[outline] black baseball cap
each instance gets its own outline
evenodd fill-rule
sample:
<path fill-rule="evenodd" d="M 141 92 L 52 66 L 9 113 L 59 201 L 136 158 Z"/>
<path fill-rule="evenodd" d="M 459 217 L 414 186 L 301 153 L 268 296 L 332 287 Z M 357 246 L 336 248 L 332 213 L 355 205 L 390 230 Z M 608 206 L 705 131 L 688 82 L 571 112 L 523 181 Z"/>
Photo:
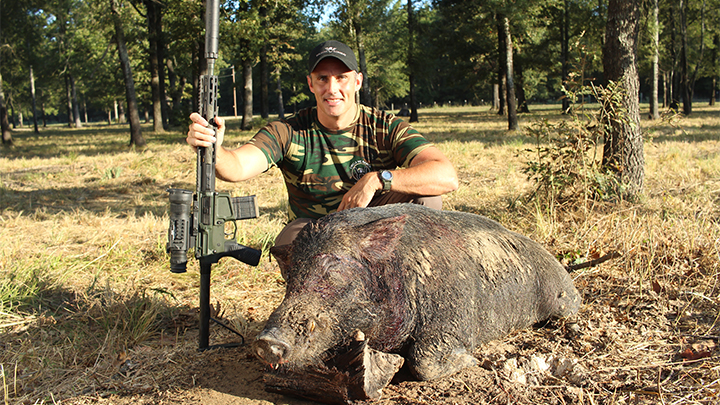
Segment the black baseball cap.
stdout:
<path fill-rule="evenodd" d="M 358 65 L 353 50 L 341 42 L 334 40 L 330 40 L 322 43 L 317 46 L 310 52 L 308 64 L 310 74 L 314 70 L 319 62 L 328 57 L 333 57 L 341 61 L 351 70 L 358 71 Z"/>

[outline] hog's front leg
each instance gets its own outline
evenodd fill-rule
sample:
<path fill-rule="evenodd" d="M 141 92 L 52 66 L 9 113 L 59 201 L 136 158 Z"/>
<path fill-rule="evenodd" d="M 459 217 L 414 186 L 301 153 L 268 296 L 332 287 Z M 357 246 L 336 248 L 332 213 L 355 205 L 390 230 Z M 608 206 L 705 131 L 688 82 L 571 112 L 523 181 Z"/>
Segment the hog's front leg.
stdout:
<path fill-rule="evenodd" d="M 465 368 L 478 365 L 478 360 L 472 355 L 458 339 L 448 335 L 445 336 L 437 335 L 422 337 L 414 342 L 411 346 L 408 355 L 409 366 L 414 375 L 419 379 L 424 381 L 433 380 L 449 376 L 454 374 Z"/>

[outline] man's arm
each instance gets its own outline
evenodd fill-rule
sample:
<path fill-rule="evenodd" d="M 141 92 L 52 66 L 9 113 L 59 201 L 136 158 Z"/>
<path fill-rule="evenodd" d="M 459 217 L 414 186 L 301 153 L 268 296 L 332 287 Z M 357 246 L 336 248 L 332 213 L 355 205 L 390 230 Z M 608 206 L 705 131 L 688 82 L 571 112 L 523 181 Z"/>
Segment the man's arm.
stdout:
<path fill-rule="evenodd" d="M 207 128 L 207 121 L 197 113 L 192 113 L 190 117 L 191 121 L 186 141 L 194 148 L 199 146 L 206 147 L 216 142 L 216 175 L 219 179 L 230 182 L 237 182 L 251 178 L 267 170 L 268 164 L 265 156 L 261 150 L 254 145 L 246 144 L 236 149 L 228 150 L 222 146 L 225 129 L 224 120 L 216 116 L 217 132 L 212 128 Z"/>
<path fill-rule="evenodd" d="M 408 168 L 392 170 L 393 178 L 391 190 L 400 193 L 425 196 L 435 196 L 454 191 L 458 188 L 457 174 L 452 164 L 438 148 L 432 146 L 425 149 L 415 156 Z M 338 210 L 367 206 L 375 195 L 376 191 L 381 190 L 383 187 L 377 172 L 370 172 L 358 181 L 344 196 Z"/>

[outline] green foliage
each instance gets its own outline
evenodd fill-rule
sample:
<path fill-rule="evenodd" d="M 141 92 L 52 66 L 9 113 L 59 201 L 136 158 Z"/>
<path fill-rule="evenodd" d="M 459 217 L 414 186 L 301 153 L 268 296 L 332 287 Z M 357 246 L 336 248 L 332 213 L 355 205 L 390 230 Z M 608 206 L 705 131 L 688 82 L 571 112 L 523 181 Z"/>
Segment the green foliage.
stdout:
<path fill-rule="evenodd" d="M 589 199 L 606 200 L 613 200 L 623 195 L 624 187 L 615 171 L 602 164 L 602 149 L 604 141 L 615 123 L 627 120 L 627 114 L 623 105 L 623 99 L 626 95 L 624 90 L 618 83 L 610 82 L 607 87 L 588 85 L 562 89 L 573 104 L 581 102 L 569 112 L 569 118 L 554 122 L 544 119 L 538 120 L 526 131 L 535 138 L 535 148 L 527 151 L 532 153 L 523 171 L 536 186 L 533 197 L 544 203 L 555 204 Z M 596 108 L 586 108 L 584 100 L 597 100 L 600 105 Z"/>

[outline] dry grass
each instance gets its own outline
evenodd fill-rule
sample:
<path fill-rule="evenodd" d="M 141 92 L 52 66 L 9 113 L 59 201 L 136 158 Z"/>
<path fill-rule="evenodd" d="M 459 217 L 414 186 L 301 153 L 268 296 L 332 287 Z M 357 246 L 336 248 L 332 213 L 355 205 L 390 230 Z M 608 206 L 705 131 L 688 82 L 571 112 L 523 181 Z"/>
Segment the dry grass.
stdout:
<path fill-rule="evenodd" d="M 39 134 L 15 132 L 16 148 L 0 150 L 0 373 L 4 403 L 80 402 L 117 393 L 176 392 L 189 386 L 170 378 L 201 359 L 192 349 L 196 344 L 197 264 L 191 260 L 188 274 L 171 275 L 164 250 L 167 228 L 167 187 L 194 188 L 195 158 L 180 132 L 159 135 L 144 133 L 150 146 L 141 152 L 127 149 L 127 129 L 100 127 L 72 130 L 53 128 Z M 549 209 L 525 198 L 532 188 L 523 173 L 524 152 L 532 140 L 521 132 L 506 133 L 504 119 L 479 108 L 445 108 L 422 110 L 418 128 L 437 144 L 457 166 L 462 188 L 445 199 L 446 208 L 484 214 L 542 243 L 567 262 L 585 261 L 615 250 L 622 256 L 599 266 L 572 273 L 586 301 L 578 320 L 582 335 L 556 350 L 572 352 L 590 373 L 584 382 L 561 384 L 570 392 L 584 392 L 585 399 L 576 403 L 709 403 L 717 400 L 720 387 L 719 313 L 720 297 L 720 116 L 717 108 L 697 107 L 693 116 L 673 124 L 645 122 L 646 187 L 640 202 L 600 203 L 589 201 Z M 218 187 L 238 195 L 257 194 L 262 217 L 241 223 L 240 242 L 265 250 L 264 258 L 256 269 L 226 260 L 213 267 L 213 299 L 222 303 L 226 320 L 242 331 L 256 330 L 282 297 L 283 285 L 275 264 L 267 261 L 267 248 L 285 220 L 285 189 L 277 170 L 241 184 L 218 183 Z M 562 119 L 556 109 L 536 107 L 536 113 L 521 116 L 523 128 L 539 117 Z M 513 335 L 507 342 L 528 346 L 543 330 Z M 226 137 L 228 144 L 244 142 L 252 133 L 233 130 Z"/>

